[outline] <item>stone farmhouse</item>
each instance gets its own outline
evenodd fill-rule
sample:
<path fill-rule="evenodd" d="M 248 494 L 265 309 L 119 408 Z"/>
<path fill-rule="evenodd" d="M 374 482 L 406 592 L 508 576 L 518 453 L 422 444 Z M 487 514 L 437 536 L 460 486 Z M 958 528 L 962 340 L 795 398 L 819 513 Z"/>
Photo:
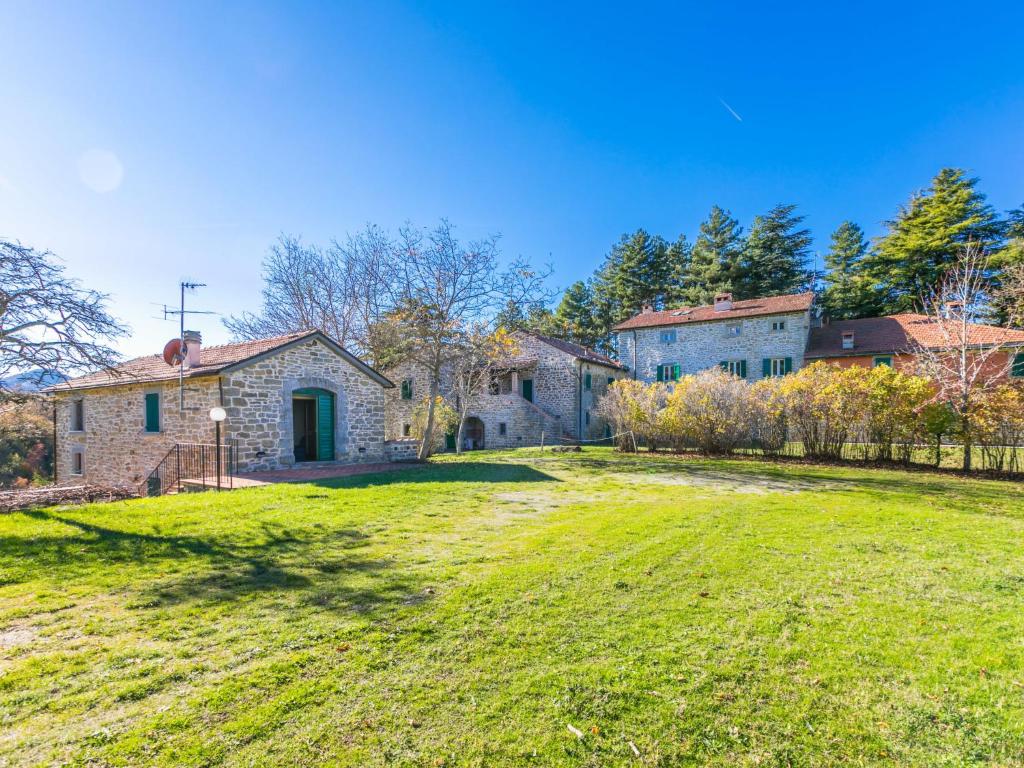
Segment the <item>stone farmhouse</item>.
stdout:
<path fill-rule="evenodd" d="M 613 327 L 617 335 L 619 360 L 630 369 L 633 378 L 648 382 L 677 380 L 682 376 L 717 366 L 750 381 L 764 377 L 784 375 L 797 370 L 803 365 L 805 348 L 814 318 L 814 294 L 810 292 L 734 302 L 730 293 L 719 294 L 712 305 L 656 311 L 646 306 L 641 313 Z"/>
<path fill-rule="evenodd" d="M 464 435 L 465 449 L 500 448 L 539 445 L 543 437 L 548 445 L 564 439 L 598 439 L 608 434 L 608 425 L 595 412 L 596 403 L 615 379 L 626 377 L 626 371 L 620 364 L 608 357 L 580 345 L 527 332 L 516 332 L 515 336 L 516 356 L 494 376 L 488 389 L 476 395 L 469 409 Z M 429 395 L 429 380 L 426 370 L 416 363 L 406 362 L 387 369 L 386 375 L 398 385 L 386 393 L 386 415 L 385 434 L 388 441 L 410 439 L 414 411 Z M 451 381 L 455 371 L 446 371 L 442 377 L 441 395 L 453 400 Z M 454 448 L 455 434 L 439 437 L 439 447 Z"/>
<path fill-rule="evenodd" d="M 843 366 L 865 366 L 888 365 L 903 369 L 913 369 L 915 365 L 914 350 L 920 348 L 940 349 L 948 344 L 937 320 L 927 315 L 906 313 L 889 316 L 828 322 L 811 329 L 804 358 L 809 362 L 823 360 Z M 1011 378 L 1024 378 L 1024 331 L 973 323 L 968 326 L 968 341 L 973 348 L 980 350 L 997 346 L 1005 348 L 989 360 L 995 374 L 1008 368 Z"/>
<path fill-rule="evenodd" d="M 203 348 L 198 333 L 185 332 L 187 348 L 179 389 L 179 367 L 167 365 L 159 354 L 133 359 L 112 370 L 93 373 L 50 388 L 55 399 L 56 479 L 61 483 L 77 481 L 109 486 L 141 485 L 177 444 L 213 444 L 215 427 L 209 413 L 216 405 L 226 410 L 222 439 L 234 445 L 237 471 L 287 468 L 299 462 L 384 462 L 384 394 L 395 386 L 386 378 L 320 332 L 313 331 L 248 342 Z"/>

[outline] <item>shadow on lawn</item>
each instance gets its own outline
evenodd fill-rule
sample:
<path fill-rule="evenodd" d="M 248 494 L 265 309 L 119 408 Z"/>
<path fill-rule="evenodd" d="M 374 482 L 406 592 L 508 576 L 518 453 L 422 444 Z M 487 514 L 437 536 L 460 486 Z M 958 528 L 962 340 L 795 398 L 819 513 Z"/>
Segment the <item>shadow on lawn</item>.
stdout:
<path fill-rule="evenodd" d="M 446 482 L 491 483 L 514 483 L 561 482 L 556 478 L 526 464 L 477 461 L 448 462 L 420 465 L 403 472 L 389 472 L 301 481 L 305 484 L 341 489 L 351 489 L 408 483 L 442 483 Z"/>
<path fill-rule="evenodd" d="M 137 589 L 130 605 L 136 608 L 156 608 L 193 601 L 233 601 L 259 592 L 286 591 L 303 593 L 306 604 L 339 609 L 365 609 L 387 603 L 408 602 L 418 587 L 411 578 L 394 570 L 395 561 L 364 556 L 351 550 L 364 545 L 369 536 L 355 529 L 310 532 L 303 538 L 283 529 L 262 525 L 263 538 L 250 544 L 225 545 L 193 536 L 155 534 L 117 530 L 44 511 L 31 511 L 21 513 L 39 520 L 72 526 L 83 534 L 79 536 L 0 537 L 0 551 L 39 572 L 61 574 L 62 581 L 98 573 L 105 583 L 109 580 L 107 571 L 121 566 L 130 589 Z M 353 586 L 350 582 L 357 579 L 372 586 Z M 172 569 L 163 568 L 160 564 L 174 564 Z M 375 575 L 369 582 L 360 576 Z"/>

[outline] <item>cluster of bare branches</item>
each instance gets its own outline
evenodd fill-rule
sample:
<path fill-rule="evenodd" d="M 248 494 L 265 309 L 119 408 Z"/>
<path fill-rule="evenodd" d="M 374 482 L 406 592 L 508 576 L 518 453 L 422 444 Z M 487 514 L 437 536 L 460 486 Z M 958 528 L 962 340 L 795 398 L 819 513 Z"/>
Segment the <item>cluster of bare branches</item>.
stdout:
<path fill-rule="evenodd" d="M 0 240 L 0 379 L 17 372 L 36 372 L 40 378 L 57 373 L 64 375 L 100 368 L 111 368 L 120 358 L 108 342 L 126 334 L 127 328 L 107 311 L 107 295 L 82 287 L 78 281 L 66 276 L 62 267 L 50 252 L 37 250 L 15 242 Z"/>

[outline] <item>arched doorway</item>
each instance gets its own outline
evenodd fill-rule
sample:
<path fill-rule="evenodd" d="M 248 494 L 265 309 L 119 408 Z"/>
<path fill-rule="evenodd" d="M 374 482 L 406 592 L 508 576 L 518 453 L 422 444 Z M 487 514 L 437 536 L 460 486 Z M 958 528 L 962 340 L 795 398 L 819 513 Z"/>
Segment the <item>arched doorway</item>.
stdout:
<path fill-rule="evenodd" d="M 295 389 L 292 394 L 292 414 L 294 457 L 296 462 L 319 461 L 330 461 L 335 459 L 335 393 L 319 388 Z"/>
<path fill-rule="evenodd" d="M 463 436 L 463 446 L 465 450 L 479 450 L 485 448 L 485 430 L 483 421 L 477 417 L 469 417 L 466 421 Z"/>

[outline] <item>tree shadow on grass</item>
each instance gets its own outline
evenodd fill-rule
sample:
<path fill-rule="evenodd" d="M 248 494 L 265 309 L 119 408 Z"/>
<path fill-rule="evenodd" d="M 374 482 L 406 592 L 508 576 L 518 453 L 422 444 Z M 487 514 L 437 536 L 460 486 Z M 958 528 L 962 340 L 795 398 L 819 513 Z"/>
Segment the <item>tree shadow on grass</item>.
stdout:
<path fill-rule="evenodd" d="M 304 530 L 302 535 L 263 524 L 261 537 L 249 543 L 224 543 L 189 535 L 168 535 L 119 530 L 45 511 L 22 512 L 33 519 L 75 527 L 79 533 L 28 537 L 0 537 L 0 551 L 23 567 L 10 569 L 8 583 L 58 574 L 62 583 L 99 577 L 107 589 L 110 581 L 123 580 L 131 593 L 128 606 L 135 608 L 155 608 L 192 601 L 207 602 L 233 601 L 256 593 L 279 592 L 305 593 L 303 602 L 339 609 L 405 602 L 418 588 L 411 577 L 395 570 L 395 560 L 366 556 L 354 550 L 367 544 L 368 535 L 356 529 Z"/>
<path fill-rule="evenodd" d="M 468 461 L 441 463 L 422 465 L 408 471 L 379 473 L 301 481 L 306 484 L 335 489 L 353 489 L 409 483 L 437 483 L 456 482 L 479 483 L 515 483 L 560 482 L 558 479 L 528 464 Z"/>

